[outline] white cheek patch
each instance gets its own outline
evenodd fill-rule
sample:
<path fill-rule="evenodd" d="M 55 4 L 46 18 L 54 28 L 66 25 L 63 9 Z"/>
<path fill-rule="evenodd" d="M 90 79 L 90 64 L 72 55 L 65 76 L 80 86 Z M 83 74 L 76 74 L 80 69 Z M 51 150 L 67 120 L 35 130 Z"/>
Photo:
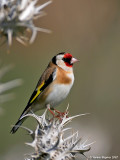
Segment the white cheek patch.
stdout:
<path fill-rule="evenodd" d="M 56 62 L 59 67 L 66 65 L 65 64 L 63 60 L 57 60 L 57 62 Z"/>
<path fill-rule="evenodd" d="M 72 67 L 66 66 L 66 65 L 63 60 L 59 60 L 57 63 L 57 65 L 66 71 L 71 72 L 73 71 Z"/>

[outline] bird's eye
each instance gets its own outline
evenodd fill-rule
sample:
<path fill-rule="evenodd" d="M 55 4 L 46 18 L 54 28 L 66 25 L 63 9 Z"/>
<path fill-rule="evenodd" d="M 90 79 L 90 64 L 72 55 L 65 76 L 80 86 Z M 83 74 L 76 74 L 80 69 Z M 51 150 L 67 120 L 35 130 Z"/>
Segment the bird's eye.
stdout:
<path fill-rule="evenodd" d="M 63 61 L 69 63 L 70 65 L 71 61 L 71 58 L 63 58 Z"/>

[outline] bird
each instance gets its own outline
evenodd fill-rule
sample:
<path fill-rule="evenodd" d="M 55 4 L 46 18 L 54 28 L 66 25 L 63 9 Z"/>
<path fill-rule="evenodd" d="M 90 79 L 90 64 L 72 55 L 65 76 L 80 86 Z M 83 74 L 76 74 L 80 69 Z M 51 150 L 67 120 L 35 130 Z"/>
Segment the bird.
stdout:
<path fill-rule="evenodd" d="M 73 57 L 72 54 L 65 52 L 61 52 L 54 56 L 41 76 L 26 106 L 17 122 L 13 127 L 11 131 L 12 134 L 16 132 L 20 126 L 24 121 L 26 119 L 25 115 L 32 112 L 35 112 L 42 109 L 47 108 L 50 110 L 51 107 L 52 109 L 61 103 L 68 95 L 73 85 L 74 81 L 73 65 L 74 63 L 79 61 L 79 60 Z"/>

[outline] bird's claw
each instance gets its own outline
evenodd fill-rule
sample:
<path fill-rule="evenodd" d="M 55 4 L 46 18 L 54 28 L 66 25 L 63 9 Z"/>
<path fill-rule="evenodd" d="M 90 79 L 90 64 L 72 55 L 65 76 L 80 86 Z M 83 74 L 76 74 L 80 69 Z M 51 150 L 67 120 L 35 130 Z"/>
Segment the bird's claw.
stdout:
<path fill-rule="evenodd" d="M 62 112 L 59 111 L 53 108 L 48 108 L 48 109 L 53 116 L 54 117 L 50 120 L 53 120 L 53 118 L 58 118 L 61 122 L 63 118 L 66 114 L 67 119 L 68 118 L 67 114 L 68 116 L 68 111 Z M 56 111 L 57 115 L 55 113 Z M 52 110 L 53 110 L 53 111 L 52 112 Z"/>

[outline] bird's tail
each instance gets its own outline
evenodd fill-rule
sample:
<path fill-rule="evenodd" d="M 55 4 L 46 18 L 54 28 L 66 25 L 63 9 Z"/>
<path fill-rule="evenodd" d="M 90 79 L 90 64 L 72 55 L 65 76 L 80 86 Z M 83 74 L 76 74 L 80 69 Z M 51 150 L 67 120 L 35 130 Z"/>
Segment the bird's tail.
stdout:
<path fill-rule="evenodd" d="M 18 120 L 17 122 L 12 129 L 10 133 L 14 134 L 19 128 L 24 121 L 27 117 L 25 117 L 23 118 Z"/>

